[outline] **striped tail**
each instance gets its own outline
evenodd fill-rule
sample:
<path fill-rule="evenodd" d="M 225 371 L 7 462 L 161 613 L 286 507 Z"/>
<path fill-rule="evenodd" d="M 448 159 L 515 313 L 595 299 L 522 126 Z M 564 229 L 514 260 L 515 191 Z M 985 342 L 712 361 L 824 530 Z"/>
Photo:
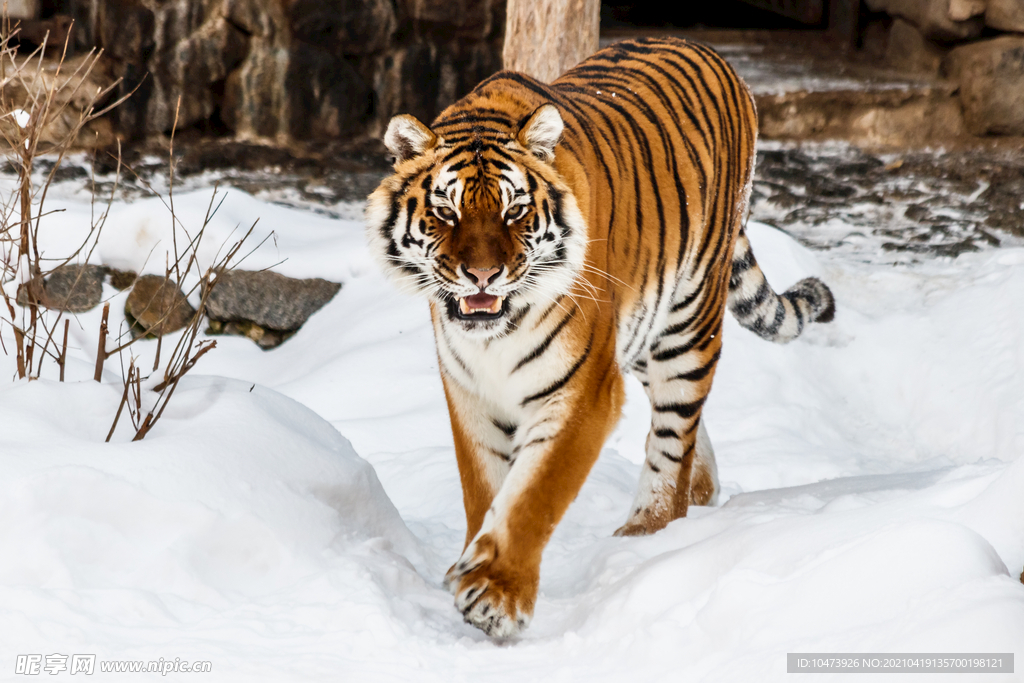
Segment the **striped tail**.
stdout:
<path fill-rule="evenodd" d="M 787 343 L 800 335 L 806 323 L 811 322 L 827 323 L 833 320 L 835 309 L 834 297 L 828 287 L 818 278 L 811 277 L 803 279 L 781 295 L 776 294 L 767 281 L 756 261 L 745 232 L 741 230 L 734 250 L 729 288 L 728 304 L 730 309 L 741 325 L 767 340 L 779 343 Z"/>

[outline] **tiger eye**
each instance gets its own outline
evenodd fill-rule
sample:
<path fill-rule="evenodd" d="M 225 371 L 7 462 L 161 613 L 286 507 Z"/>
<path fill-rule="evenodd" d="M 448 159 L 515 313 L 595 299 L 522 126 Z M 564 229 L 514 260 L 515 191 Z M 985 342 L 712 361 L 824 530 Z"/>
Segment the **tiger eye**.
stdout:
<path fill-rule="evenodd" d="M 528 207 L 522 204 L 518 204 L 508 209 L 505 215 L 505 220 L 510 222 L 518 220 L 525 216 Z"/>
<path fill-rule="evenodd" d="M 454 222 L 458 215 L 450 208 L 445 206 L 435 206 L 433 209 L 436 215 L 443 220 L 449 222 Z"/>

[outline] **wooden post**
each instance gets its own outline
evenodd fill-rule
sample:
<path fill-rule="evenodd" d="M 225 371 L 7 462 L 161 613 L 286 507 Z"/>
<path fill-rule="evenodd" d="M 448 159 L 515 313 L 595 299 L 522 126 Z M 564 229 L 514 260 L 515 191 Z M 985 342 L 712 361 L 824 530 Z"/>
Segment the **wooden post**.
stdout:
<path fill-rule="evenodd" d="M 597 50 L 599 37 L 600 0 L 508 0 L 503 59 L 505 69 L 523 72 L 545 82 L 550 82 Z"/>

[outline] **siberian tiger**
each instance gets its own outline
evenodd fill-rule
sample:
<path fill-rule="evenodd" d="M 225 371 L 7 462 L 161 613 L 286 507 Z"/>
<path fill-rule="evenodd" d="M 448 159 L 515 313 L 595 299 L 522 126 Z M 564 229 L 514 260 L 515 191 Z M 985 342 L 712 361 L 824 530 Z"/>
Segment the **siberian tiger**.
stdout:
<path fill-rule="evenodd" d="M 407 114 L 392 118 L 383 141 L 395 158 L 394 171 L 369 198 L 366 214 L 371 247 L 391 277 L 428 297 L 468 522 L 464 551 L 445 579 L 465 620 L 497 638 L 513 637 L 529 622 L 536 598 L 542 550 L 587 476 L 620 413 L 624 398 L 622 372 L 633 372 L 647 390 L 653 414 L 638 494 L 619 535 L 651 534 L 686 514 L 689 504 L 714 504 L 717 485 L 715 457 L 700 417 L 720 352 L 726 302 L 742 325 L 770 341 L 789 342 L 811 321 L 828 322 L 834 313 L 833 295 L 821 281 L 808 277 L 780 296 L 770 289 L 742 230 L 751 186 L 757 125 L 753 101 L 744 83 L 712 48 L 676 39 L 660 38 L 615 43 L 548 85 L 516 72 L 499 72 L 440 114 L 430 128 Z"/>

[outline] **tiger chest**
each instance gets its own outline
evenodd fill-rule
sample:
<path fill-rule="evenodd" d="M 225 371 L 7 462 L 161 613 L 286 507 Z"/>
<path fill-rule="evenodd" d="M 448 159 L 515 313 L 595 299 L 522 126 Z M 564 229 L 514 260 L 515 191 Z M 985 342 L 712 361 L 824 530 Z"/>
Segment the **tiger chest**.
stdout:
<path fill-rule="evenodd" d="M 538 436 L 538 429 L 546 433 L 557 427 L 562 415 L 563 391 L 548 391 L 578 359 L 579 352 L 571 335 L 551 337 L 551 329 L 543 325 L 524 325 L 503 337 L 487 340 L 468 338 L 435 320 L 435 332 L 442 371 L 455 388 L 454 395 L 466 420 L 479 441 L 507 459 L 514 460 L 518 448 Z"/>

